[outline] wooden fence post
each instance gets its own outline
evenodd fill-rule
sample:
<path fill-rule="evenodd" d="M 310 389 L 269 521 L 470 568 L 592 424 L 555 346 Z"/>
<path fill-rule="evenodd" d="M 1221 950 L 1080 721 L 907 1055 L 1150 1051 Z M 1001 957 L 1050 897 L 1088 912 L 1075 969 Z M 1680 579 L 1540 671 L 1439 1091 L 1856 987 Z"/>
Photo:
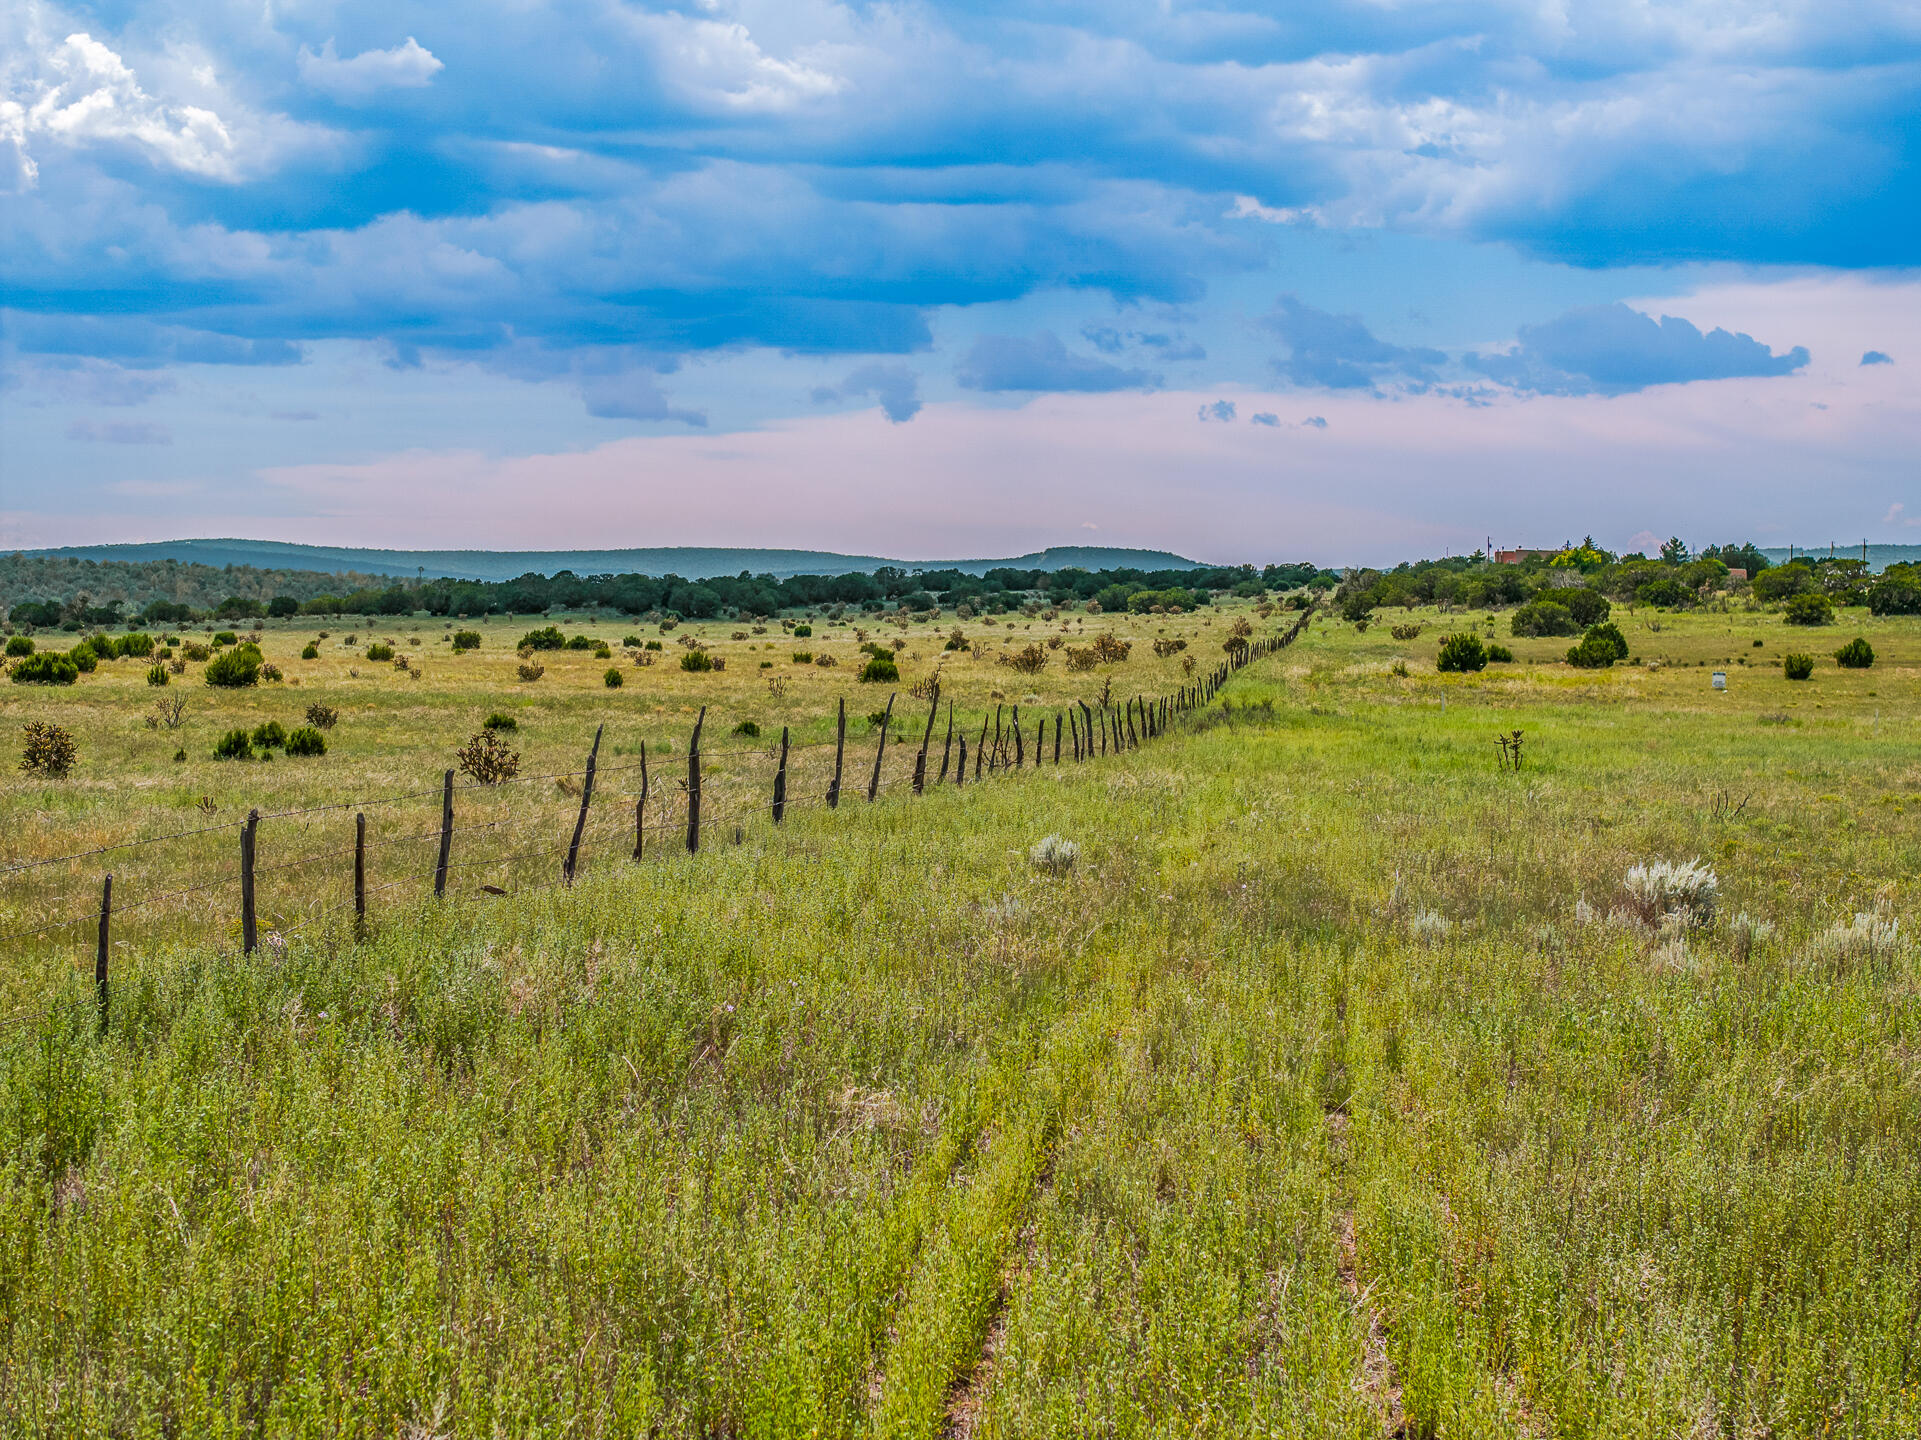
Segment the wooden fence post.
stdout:
<path fill-rule="evenodd" d="M 1052 763 L 1058 768 L 1061 760 L 1063 721 L 1061 713 L 1057 711 L 1054 724 L 1055 730 Z"/>
<path fill-rule="evenodd" d="M 1018 704 L 1013 709 L 1011 719 L 1011 730 L 1015 751 L 1014 768 L 1019 769 L 1024 765 L 1024 746 L 1020 726 Z"/>
<path fill-rule="evenodd" d="M 870 804 L 877 798 L 882 763 L 889 728 L 891 721 L 891 710 L 896 696 L 891 692 L 880 728 L 880 737 L 866 798 Z"/>
<path fill-rule="evenodd" d="M 109 872 L 104 878 L 99 920 L 95 975 L 99 1033 L 104 1036 L 107 1030 L 109 1014 L 109 961 L 112 876 Z"/>
<path fill-rule="evenodd" d="M 642 858 L 644 842 L 644 809 L 648 796 L 649 783 L 646 748 L 643 740 L 640 750 L 641 785 L 635 808 L 635 841 L 633 853 L 633 859 L 637 861 Z"/>
<path fill-rule="evenodd" d="M 941 769 L 937 784 L 945 782 L 949 772 L 954 736 L 954 706 L 950 698 L 948 722 Z"/>
<path fill-rule="evenodd" d="M 586 765 L 582 791 L 581 803 L 564 870 L 564 882 L 570 886 L 575 876 L 579 850 L 588 816 L 594 784 L 598 749 L 604 729 L 604 725 L 598 726 Z"/>
<path fill-rule="evenodd" d="M 826 794 L 826 802 L 829 809 L 837 808 L 842 779 L 846 722 L 845 713 L 845 702 L 844 697 L 839 701 L 837 728 L 836 752 L 833 779 Z"/>
<path fill-rule="evenodd" d="M 453 831 L 453 783 L 454 771 L 450 769 L 444 773 L 443 788 L 443 811 L 439 851 L 435 879 L 435 895 L 438 899 L 444 895 L 448 871 Z"/>
<path fill-rule="evenodd" d="M 1003 705 L 997 705 L 994 720 L 994 738 L 989 767 L 991 771 L 1002 767 L 1003 761 L 1004 740 L 1003 725 Z"/>
<path fill-rule="evenodd" d="M 981 732 L 976 748 L 974 778 L 978 781 L 982 776 L 982 771 L 986 756 L 986 741 L 988 718 L 984 711 Z"/>
<path fill-rule="evenodd" d="M 691 737 L 689 752 L 687 788 L 688 794 L 688 810 L 686 846 L 690 855 L 698 852 L 700 838 L 701 779 L 700 772 L 699 742 L 706 707 L 702 706 Z"/>
<path fill-rule="evenodd" d="M 1068 715 L 1069 737 L 1072 743 L 1072 758 L 1078 764 L 1081 760 L 1081 746 L 1078 719 L 1074 710 L 1070 709 Z"/>
<path fill-rule="evenodd" d="M 783 822 L 786 802 L 787 774 L 787 767 L 789 744 L 789 727 L 783 726 L 778 766 L 774 782 L 772 813 L 772 820 L 777 825 Z"/>
<path fill-rule="evenodd" d="M 366 911 L 365 860 L 366 840 L 366 818 L 363 812 L 356 812 L 356 825 L 353 881 L 356 931 L 364 931 Z"/>
<path fill-rule="evenodd" d="M 966 779 L 967 763 L 967 744 L 964 732 L 959 736 L 959 747 L 958 764 L 955 775 L 955 781 L 957 788 L 963 785 Z"/>
<path fill-rule="evenodd" d="M 251 954 L 257 949 L 257 931 L 255 897 L 255 865 L 256 835 L 259 818 L 258 809 L 252 809 L 249 814 L 241 834 L 241 882 L 243 953 Z"/>
<path fill-rule="evenodd" d="M 938 716 L 939 702 L 938 693 L 936 693 L 927 720 L 922 742 L 916 758 L 913 780 L 913 793 L 920 796 L 924 791 L 927 756 L 933 725 Z"/>

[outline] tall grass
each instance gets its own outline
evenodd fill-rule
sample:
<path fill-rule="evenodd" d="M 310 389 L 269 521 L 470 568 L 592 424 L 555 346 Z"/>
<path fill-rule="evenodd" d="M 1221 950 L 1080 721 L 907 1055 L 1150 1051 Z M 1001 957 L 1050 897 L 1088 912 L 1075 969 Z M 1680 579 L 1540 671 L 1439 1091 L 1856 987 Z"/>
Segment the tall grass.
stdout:
<path fill-rule="evenodd" d="M 1833 708 L 1778 726 L 1772 691 L 1708 702 L 1669 673 L 1393 675 L 1385 636 L 1320 632 L 1231 686 L 1234 710 L 1134 756 L 829 814 L 815 810 L 700 855 L 596 870 L 572 890 L 389 909 L 366 942 L 322 926 L 244 959 L 227 943 L 176 943 L 120 958 L 110 1027 L 96 1035 L 89 984 L 68 979 L 50 1010 L 0 1035 L 0 1413 L 9 1432 L 42 1434 L 1283 1435 L 1451 1435 L 1897 1435 L 1921 1432 L 1921 1080 L 1912 880 L 1920 854 L 1912 723 L 1884 705 L 1914 686 L 1912 637 L 1878 635 L 1874 680 L 1818 678 Z M 1682 932 L 1607 920 L 1634 865 L 1699 858 L 1717 877 L 1715 916 Z M 1529 739 L 1523 771 L 1498 771 L 1491 734 L 1522 725 Z M 1069 868 L 1030 858 L 1049 834 L 1079 847 Z"/>

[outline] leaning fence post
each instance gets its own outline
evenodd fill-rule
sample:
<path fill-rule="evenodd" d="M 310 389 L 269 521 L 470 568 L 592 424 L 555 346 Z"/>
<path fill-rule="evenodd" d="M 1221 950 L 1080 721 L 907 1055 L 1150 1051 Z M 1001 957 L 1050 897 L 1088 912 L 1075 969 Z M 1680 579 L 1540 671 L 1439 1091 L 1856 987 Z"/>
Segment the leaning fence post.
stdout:
<path fill-rule="evenodd" d="M 786 802 L 787 768 L 789 741 L 789 727 L 783 726 L 778 764 L 774 781 L 772 809 L 771 813 L 773 822 L 777 825 L 783 821 Z"/>
<path fill-rule="evenodd" d="M 259 817 L 258 809 L 252 809 L 249 814 L 241 834 L 241 881 L 243 952 L 251 955 L 257 947 L 257 933 L 255 895 L 255 862 L 256 834 Z"/>
<path fill-rule="evenodd" d="M 453 831 L 453 783 L 454 771 L 450 769 L 444 773 L 443 790 L 443 810 L 439 852 L 435 878 L 435 898 L 444 896 L 448 871 Z"/>
<path fill-rule="evenodd" d="M 1004 762 L 1003 757 L 1004 744 L 1002 720 L 1003 706 L 997 705 L 994 720 L 994 739 L 990 765 L 990 769 L 999 769 Z"/>
<path fill-rule="evenodd" d="M 867 794 L 867 802 L 873 802 L 877 796 L 884 753 L 888 731 L 891 721 L 891 709 L 896 697 L 891 692 L 880 728 L 880 737 Z"/>
<path fill-rule="evenodd" d="M 365 864 L 366 832 L 366 818 L 363 812 L 356 812 L 356 822 L 353 883 L 354 887 L 355 919 L 357 931 L 364 929 L 366 909 Z"/>
<path fill-rule="evenodd" d="M 930 744 L 932 727 L 938 715 L 939 703 L 938 693 L 936 693 L 927 720 L 922 742 L 916 758 L 913 780 L 913 793 L 920 796 L 924 791 L 925 775 L 928 749 Z"/>
<path fill-rule="evenodd" d="M 1078 764 L 1081 758 L 1080 738 L 1078 720 L 1074 711 L 1070 709 L 1068 714 L 1069 737 L 1072 744 L 1072 758 Z"/>
<path fill-rule="evenodd" d="M 967 763 L 967 744 L 964 732 L 959 736 L 959 762 L 955 774 L 955 781 L 957 788 L 964 785 L 966 779 Z"/>
<path fill-rule="evenodd" d="M 644 838 L 644 809 L 648 795 L 648 773 L 645 742 L 640 747 L 641 785 L 635 808 L 635 839 L 633 858 L 637 861 L 642 858 Z"/>
<path fill-rule="evenodd" d="M 1063 722 L 1061 713 L 1057 712 L 1055 718 L 1055 730 L 1053 752 L 1053 764 L 1058 768 L 1061 758 Z"/>
<path fill-rule="evenodd" d="M 604 729 L 604 725 L 598 726 L 587 762 L 583 781 L 581 803 L 564 870 L 564 881 L 570 886 L 576 873 L 578 855 L 591 801 L 595 776 L 598 748 Z"/>
<path fill-rule="evenodd" d="M 978 781 L 982 776 L 983 767 L 986 757 L 986 739 L 988 719 L 984 711 L 980 737 L 976 746 L 974 778 Z"/>
<path fill-rule="evenodd" d="M 845 710 L 845 702 L 844 697 L 840 700 L 838 708 L 836 752 L 833 778 L 826 795 L 826 803 L 829 809 L 837 808 L 842 781 L 846 723 Z"/>
<path fill-rule="evenodd" d="M 112 884 L 112 876 L 109 872 L 104 878 L 99 920 L 95 975 L 99 1032 L 104 1035 L 108 1026 L 109 1004 L 109 982 L 108 978 Z"/>
<path fill-rule="evenodd" d="M 1015 749 L 1014 769 L 1020 769 L 1024 763 L 1024 746 L 1020 726 L 1018 705 L 1013 707 L 1011 719 L 1011 731 Z"/>
<path fill-rule="evenodd" d="M 699 743 L 706 707 L 702 706 L 690 741 L 687 784 L 688 800 L 688 816 L 686 836 L 686 846 L 690 854 L 697 853 L 699 846 L 701 785 Z"/>
<path fill-rule="evenodd" d="M 950 698 L 948 722 L 941 769 L 937 784 L 944 783 L 949 773 L 954 737 L 954 706 Z"/>

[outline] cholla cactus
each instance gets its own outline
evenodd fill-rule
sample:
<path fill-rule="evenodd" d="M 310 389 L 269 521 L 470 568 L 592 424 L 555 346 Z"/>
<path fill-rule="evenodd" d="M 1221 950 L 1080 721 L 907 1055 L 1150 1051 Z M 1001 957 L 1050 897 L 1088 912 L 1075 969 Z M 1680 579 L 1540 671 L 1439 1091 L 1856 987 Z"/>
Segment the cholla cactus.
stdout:
<path fill-rule="evenodd" d="M 1703 925 L 1712 920 L 1718 893 L 1718 879 L 1712 870 L 1698 860 L 1677 863 L 1659 860 L 1631 867 L 1621 881 L 1626 909 L 1644 924 L 1657 927 L 1665 921 L 1683 926 Z"/>
<path fill-rule="evenodd" d="M 1079 847 L 1076 843 L 1054 834 L 1049 834 L 1031 848 L 1029 858 L 1035 867 L 1049 874 L 1061 875 L 1070 871 L 1078 858 Z"/>

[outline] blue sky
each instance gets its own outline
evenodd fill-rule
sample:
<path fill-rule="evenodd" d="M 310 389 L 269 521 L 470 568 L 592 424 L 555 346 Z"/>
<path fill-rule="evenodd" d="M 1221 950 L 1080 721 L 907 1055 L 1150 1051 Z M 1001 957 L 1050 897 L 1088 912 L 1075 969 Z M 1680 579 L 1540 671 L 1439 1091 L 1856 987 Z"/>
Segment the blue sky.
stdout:
<path fill-rule="evenodd" d="M 0 545 L 232 534 L 372 545 L 795 544 L 933 557 L 1089 541 L 1167 546 L 1216 559 L 1386 560 L 1419 550 L 1667 534 L 1770 542 L 1921 538 L 1921 405 L 1908 378 L 1921 328 L 1921 7 L 1904 3 L 1490 3 L 1486 0 L 877 4 L 471 0 L 463 6 L 218 0 L 52 5 L 22 0 L 0 19 Z"/>

